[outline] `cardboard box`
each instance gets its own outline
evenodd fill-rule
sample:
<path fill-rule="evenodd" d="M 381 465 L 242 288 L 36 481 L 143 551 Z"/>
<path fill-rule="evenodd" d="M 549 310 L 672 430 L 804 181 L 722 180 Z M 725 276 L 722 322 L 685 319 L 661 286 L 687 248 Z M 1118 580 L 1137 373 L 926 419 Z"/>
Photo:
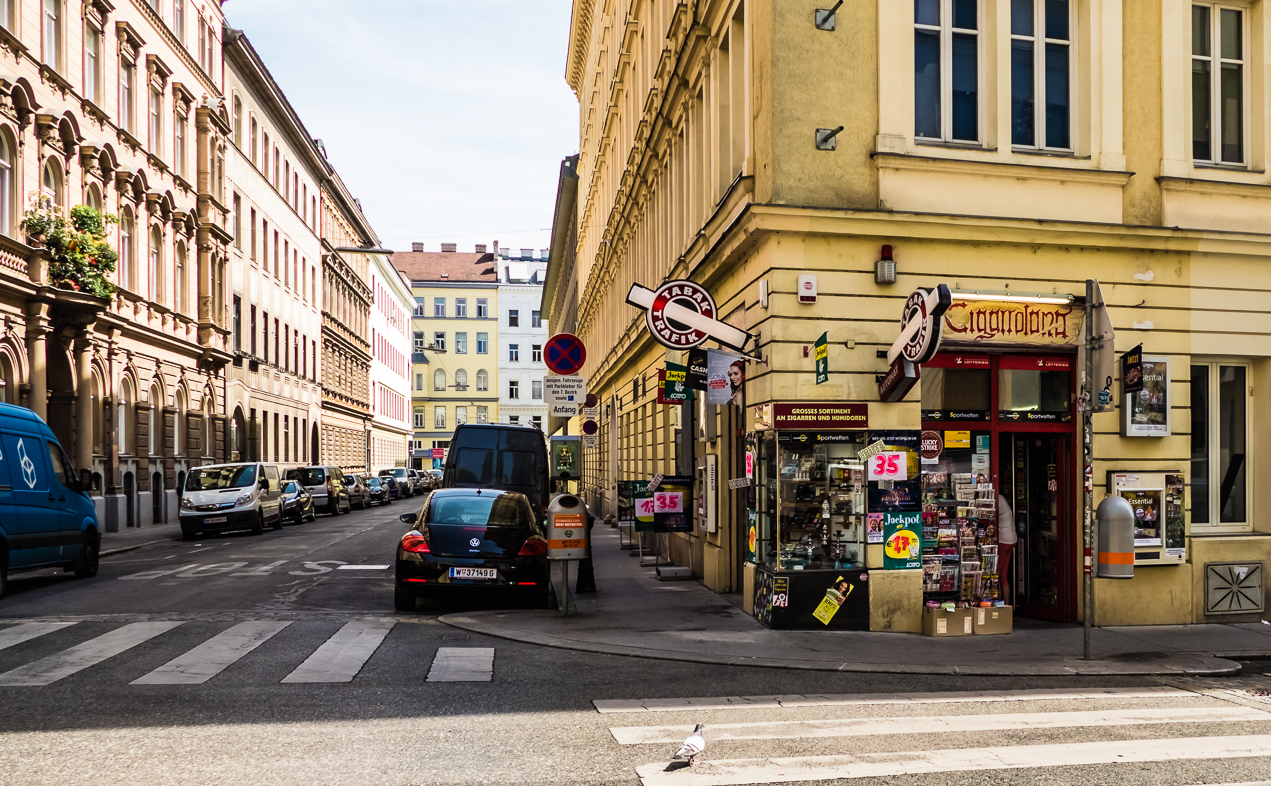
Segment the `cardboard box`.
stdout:
<path fill-rule="evenodd" d="M 1013 626 L 1013 608 L 1009 606 L 1000 607 L 974 608 L 968 610 L 972 612 L 974 635 L 990 635 L 1011 634 Z"/>
<path fill-rule="evenodd" d="M 958 609 L 952 612 L 940 608 L 924 607 L 923 622 L 923 633 L 928 636 L 941 637 L 971 635 L 973 631 L 972 609 Z"/>

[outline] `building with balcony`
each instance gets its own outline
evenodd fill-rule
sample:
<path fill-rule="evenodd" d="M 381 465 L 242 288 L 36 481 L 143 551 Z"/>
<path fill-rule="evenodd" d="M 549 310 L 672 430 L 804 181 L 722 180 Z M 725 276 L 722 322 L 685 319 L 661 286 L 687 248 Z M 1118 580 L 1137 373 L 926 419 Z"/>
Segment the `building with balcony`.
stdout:
<path fill-rule="evenodd" d="M 414 243 L 411 252 L 394 253 L 392 263 L 410 281 L 415 303 L 412 322 L 412 414 L 413 422 L 412 466 L 419 468 L 440 466 L 455 426 L 464 423 L 499 423 L 500 295 L 496 255 L 479 244 L 473 253 L 457 252 L 455 244 L 443 244 L 440 252 L 425 252 L 422 243 Z"/>
<path fill-rule="evenodd" d="M 543 283 L 549 254 L 547 250 L 515 249 L 500 249 L 497 262 L 499 314 L 499 422 L 545 427 L 549 410 L 544 401 L 543 386 L 547 371 L 543 358 L 543 347 L 549 335 L 546 322 L 542 318 L 540 310 Z"/>

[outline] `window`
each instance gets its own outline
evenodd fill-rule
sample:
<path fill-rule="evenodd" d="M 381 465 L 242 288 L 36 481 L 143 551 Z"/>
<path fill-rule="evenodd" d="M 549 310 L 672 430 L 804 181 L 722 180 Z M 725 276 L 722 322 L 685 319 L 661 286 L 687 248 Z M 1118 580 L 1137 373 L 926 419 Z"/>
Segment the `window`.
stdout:
<path fill-rule="evenodd" d="M 509 362 L 519 362 L 519 344 L 509 344 Z"/>
<path fill-rule="evenodd" d="M 480 392 L 484 392 L 488 391 L 488 374 L 484 369 L 477 371 L 476 380 L 476 390 Z"/>
<path fill-rule="evenodd" d="M 188 121 L 185 115 L 177 113 L 174 119 L 174 148 L 173 161 L 175 172 L 178 176 L 184 179 L 188 178 L 186 167 L 187 154 L 186 149 L 186 126 Z"/>
<path fill-rule="evenodd" d="M 534 344 L 532 347 L 532 363 L 543 363 L 542 350 L 542 345 L 538 344 Z"/>
<path fill-rule="evenodd" d="M 13 218 L 13 164 L 12 149 L 7 138 L 0 134 L 0 232 L 11 236 L 15 232 L 12 224 Z"/>
<path fill-rule="evenodd" d="M 233 226 L 234 230 L 234 247 L 240 250 L 243 248 L 242 241 L 242 202 L 241 195 L 234 193 L 232 197 Z"/>
<path fill-rule="evenodd" d="M 184 242 L 178 241 L 175 248 L 175 302 L 178 313 L 185 314 L 190 314 L 188 295 L 189 286 L 187 264 L 187 249 Z"/>
<path fill-rule="evenodd" d="M 541 431 L 542 429 L 542 415 L 535 415 L 531 417 L 531 421 L 533 426 Z"/>
<path fill-rule="evenodd" d="M 446 409 L 441 406 L 434 407 L 434 429 L 442 429 L 446 428 Z"/>
<path fill-rule="evenodd" d="M 478 298 L 476 301 L 476 318 L 488 318 L 488 307 L 486 298 Z"/>
<path fill-rule="evenodd" d="M 519 399 L 519 381 L 515 380 L 510 380 L 508 384 L 508 397 L 511 399 Z"/>
<path fill-rule="evenodd" d="M 1205 4 L 1192 6 L 1192 142 L 1194 160 L 1227 164 L 1242 164 L 1245 160 L 1244 142 L 1246 65 L 1243 10 Z"/>
<path fill-rule="evenodd" d="M 120 225 L 120 233 L 119 264 L 122 269 L 121 277 L 124 288 L 135 293 L 138 288 L 136 269 L 135 246 L 135 222 L 131 208 L 126 206 L 121 210 Z"/>
<path fill-rule="evenodd" d="M 478 332 L 476 335 L 476 354 L 488 354 L 488 333 L 482 332 Z"/>
<path fill-rule="evenodd" d="M 1070 34 L 1072 23 L 1069 0 L 1013 0 L 1011 14 L 1012 144 L 1016 146 L 1069 150 L 1071 122 L 1070 106 L 1071 58 Z"/>
<path fill-rule="evenodd" d="M 467 318 L 467 303 L 466 298 L 455 298 L 455 318 Z"/>
<path fill-rule="evenodd" d="M 426 428 L 425 411 L 420 409 L 414 411 L 413 416 L 413 422 L 414 428 L 419 429 Z"/>
<path fill-rule="evenodd" d="M 511 309 L 508 313 L 509 322 L 508 323 L 509 327 L 519 327 L 519 311 L 515 309 Z"/>
<path fill-rule="evenodd" d="M 468 377 L 465 369 L 460 369 L 455 372 L 455 389 L 464 390 L 468 387 Z"/>
<path fill-rule="evenodd" d="M 434 391 L 445 391 L 446 387 L 446 372 L 442 369 L 438 369 L 434 372 L 433 385 Z"/>
<path fill-rule="evenodd" d="M 439 332 L 434 332 L 433 349 L 437 352 L 445 352 L 446 338 L 446 334 L 443 332 L 437 331 Z"/>
<path fill-rule="evenodd" d="M 415 385 L 414 389 L 418 391 L 424 391 L 423 373 L 415 373 Z"/>
<path fill-rule="evenodd" d="M 538 310 L 532 310 L 532 319 L 531 328 L 541 328 L 541 312 Z"/>
<path fill-rule="evenodd" d="M 233 337 L 233 344 L 235 352 L 242 352 L 242 302 L 240 296 L 234 294 L 233 299 L 232 321 Z"/>
<path fill-rule="evenodd" d="M 99 89 L 101 44 L 102 36 L 100 31 L 90 25 L 86 25 L 84 43 L 84 70 L 83 87 L 85 99 L 95 103 L 100 103 Z M 4 15 L 4 10 L 0 10 L 0 16 Z M 7 5 L 7 3 L 0 3 L 0 5 Z"/>
<path fill-rule="evenodd" d="M 50 157 L 46 162 L 43 168 L 42 183 L 42 193 L 58 207 L 62 207 L 62 179 L 61 170 L 55 157 Z"/>
<path fill-rule="evenodd" d="M 14 30 L 13 15 L 14 6 L 18 4 L 13 0 L 0 0 L 0 25 L 9 30 Z"/>
<path fill-rule="evenodd" d="M 253 304 L 249 309 L 250 356 L 257 357 L 257 307 Z"/>
<path fill-rule="evenodd" d="M 509 418 L 509 424 L 517 425 L 520 421 L 520 417 L 517 415 L 510 415 Z"/>
<path fill-rule="evenodd" d="M 476 407 L 477 413 L 477 423 L 488 423 L 488 406 L 480 405 Z"/>
<path fill-rule="evenodd" d="M 446 302 L 445 298 L 434 298 L 434 309 L 433 318 L 445 318 L 446 314 Z"/>
<path fill-rule="evenodd" d="M 532 399 L 537 401 L 543 399 L 543 380 L 532 380 Z"/>
<path fill-rule="evenodd" d="M 979 142 L 978 0 L 915 0 L 915 137 L 942 141 Z"/>
<path fill-rule="evenodd" d="M 262 358 L 265 362 L 269 362 L 269 331 L 270 321 L 268 312 L 262 311 Z"/>
<path fill-rule="evenodd" d="M 1249 521 L 1248 447 L 1250 443 L 1249 390 L 1249 368 L 1243 364 L 1215 362 L 1191 365 L 1191 493 L 1192 524 L 1247 528 Z"/>
<path fill-rule="evenodd" d="M 119 122 L 121 127 L 130 133 L 134 131 L 134 90 L 133 85 L 135 76 L 134 72 L 135 64 L 126 60 L 121 59 L 119 73 Z"/>
<path fill-rule="evenodd" d="M 159 420 L 160 416 L 160 407 L 162 403 L 162 397 L 157 385 L 152 385 L 149 396 L 149 421 L 150 443 L 149 451 L 150 455 L 160 455 L 162 448 L 161 438 L 162 430 Z"/>
<path fill-rule="evenodd" d="M 233 101 L 233 114 L 232 119 L 233 139 L 236 146 L 242 149 L 242 102 L 239 96 L 235 95 Z"/>
<path fill-rule="evenodd" d="M 418 353 L 422 353 L 427 349 L 425 335 L 423 331 L 414 331 L 413 348 L 413 352 Z"/>
<path fill-rule="evenodd" d="M 249 213 L 250 225 L 249 258 L 254 262 L 257 258 L 257 216 L 255 208 L 251 208 Z"/>
<path fill-rule="evenodd" d="M 258 123 L 256 119 L 252 117 L 249 124 L 249 153 L 250 159 L 253 165 L 259 167 L 258 157 Z"/>
<path fill-rule="evenodd" d="M 185 0 L 174 0 L 173 5 L 173 13 L 172 30 L 179 42 L 183 45 L 185 44 L 184 31 L 185 33 Z"/>
<path fill-rule="evenodd" d="M 456 406 L 455 413 L 455 421 L 456 425 L 462 425 L 467 423 L 467 406 Z"/>
<path fill-rule="evenodd" d="M 60 9 L 61 0 L 44 0 L 43 28 L 43 62 L 52 68 L 60 71 L 62 39 Z"/>
<path fill-rule="evenodd" d="M 455 336 L 455 354 L 466 354 L 468 350 L 467 333 L 465 332 L 457 332 Z"/>
<path fill-rule="evenodd" d="M 132 387 L 128 380 L 124 380 L 121 385 L 120 397 L 117 409 L 117 438 L 119 454 L 128 454 L 129 437 L 134 426 L 133 401 Z"/>

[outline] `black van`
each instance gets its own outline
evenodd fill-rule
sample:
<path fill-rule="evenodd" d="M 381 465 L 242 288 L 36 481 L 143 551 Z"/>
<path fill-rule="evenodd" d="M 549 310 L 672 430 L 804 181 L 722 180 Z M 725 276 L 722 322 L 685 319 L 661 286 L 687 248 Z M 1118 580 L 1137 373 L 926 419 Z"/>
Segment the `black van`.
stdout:
<path fill-rule="evenodd" d="M 542 522 L 550 494 L 547 441 L 542 431 L 534 427 L 506 424 L 464 424 L 456 427 L 450 445 L 441 483 L 441 488 L 491 488 L 525 495 Z"/>

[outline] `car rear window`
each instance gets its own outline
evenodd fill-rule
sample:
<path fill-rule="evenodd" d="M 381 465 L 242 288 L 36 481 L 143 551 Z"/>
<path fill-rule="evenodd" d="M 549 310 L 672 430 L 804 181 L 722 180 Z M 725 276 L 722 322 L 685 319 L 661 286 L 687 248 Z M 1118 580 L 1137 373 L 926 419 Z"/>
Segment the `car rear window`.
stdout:
<path fill-rule="evenodd" d="M 504 486 L 532 487 L 538 484 L 537 463 L 535 453 L 514 450 L 502 452 L 499 483 Z"/>
<path fill-rule="evenodd" d="M 455 461 L 455 479 L 457 483 L 490 484 L 493 478 L 494 451 L 480 448 L 461 448 Z"/>
<path fill-rule="evenodd" d="M 303 468 L 288 470 L 287 477 L 298 481 L 307 486 L 314 486 L 326 484 L 326 475 L 323 468 Z"/>
<path fill-rule="evenodd" d="M 506 527 L 518 529 L 527 529 L 529 525 L 526 508 L 518 498 L 503 496 L 450 496 L 439 499 L 434 498 L 429 505 L 427 520 L 430 524 L 480 525 L 491 527 Z"/>

